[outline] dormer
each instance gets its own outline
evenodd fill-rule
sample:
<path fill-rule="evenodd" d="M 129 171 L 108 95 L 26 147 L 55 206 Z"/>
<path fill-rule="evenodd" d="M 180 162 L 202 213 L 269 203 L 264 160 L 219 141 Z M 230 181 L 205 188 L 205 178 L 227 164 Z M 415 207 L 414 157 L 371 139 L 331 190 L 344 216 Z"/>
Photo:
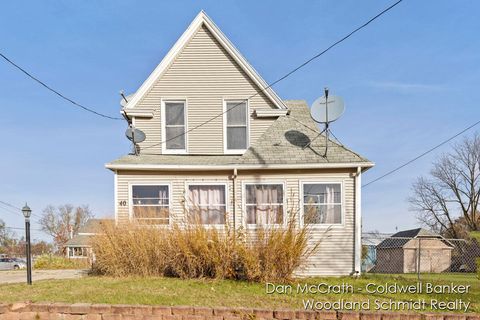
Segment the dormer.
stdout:
<path fill-rule="evenodd" d="M 278 117 L 287 114 L 287 107 L 274 91 L 267 84 L 207 15 L 202 10 L 152 73 L 136 92 L 128 98 L 128 102 L 122 111 L 132 122 L 135 127 L 145 132 L 147 139 L 139 145 L 142 154 L 165 154 L 188 155 L 203 154 L 222 155 L 243 154 L 268 128 Z"/>

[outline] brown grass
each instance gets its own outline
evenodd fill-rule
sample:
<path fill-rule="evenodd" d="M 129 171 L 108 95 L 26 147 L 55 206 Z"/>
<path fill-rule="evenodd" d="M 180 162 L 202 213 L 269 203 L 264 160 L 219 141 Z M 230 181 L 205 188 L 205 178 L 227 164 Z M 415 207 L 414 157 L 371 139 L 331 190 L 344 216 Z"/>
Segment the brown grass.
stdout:
<path fill-rule="evenodd" d="M 105 224 L 103 232 L 94 239 L 93 247 L 96 259 L 94 270 L 102 274 L 119 277 L 132 276 L 163 276 L 185 278 L 239 279 L 251 281 L 290 281 L 296 269 L 317 249 L 318 245 L 308 245 L 309 231 L 307 226 L 300 228 L 295 219 L 291 219 L 284 227 L 265 226 L 250 230 L 239 229 L 233 230 L 226 225 L 221 228 L 214 228 L 200 224 L 174 224 L 170 226 L 155 227 L 142 225 L 137 223 L 128 223 L 119 225 Z"/>

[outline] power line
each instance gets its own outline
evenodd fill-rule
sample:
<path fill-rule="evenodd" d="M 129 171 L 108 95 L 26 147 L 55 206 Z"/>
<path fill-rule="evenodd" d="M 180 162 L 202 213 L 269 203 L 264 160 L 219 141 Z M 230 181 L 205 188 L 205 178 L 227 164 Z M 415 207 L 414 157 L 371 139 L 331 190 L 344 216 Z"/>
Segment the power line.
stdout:
<path fill-rule="evenodd" d="M 370 19 L 366 22 L 355 29 L 340 39 L 335 42 L 319 53 L 315 55 L 298 66 L 283 76 L 266 86 L 256 93 L 247 98 L 246 100 L 250 99 L 258 95 L 283 80 L 287 78 L 313 61 L 329 51 L 333 48 L 349 38 L 353 35 L 359 31 L 364 28 L 378 18 L 392 9 L 404 0 L 399 0 L 394 3 Z M 143 149 L 148 149 L 157 146 L 175 139 L 184 135 L 209 123 L 219 117 L 223 116 L 224 114 L 242 104 L 243 102 L 237 104 L 221 113 L 192 128 L 189 129 L 182 133 L 171 138 L 165 140 L 161 142 L 142 148 Z"/>
<path fill-rule="evenodd" d="M 1 203 L 7 206 L 21 211 L 21 208 L 15 206 L 11 204 L 4 201 L 0 200 L 0 204 Z"/>
<path fill-rule="evenodd" d="M 17 64 L 0 52 L 0 56 L 6 61 L 26 75 L 30 78 L 35 81 L 41 85 L 61 98 L 82 109 L 86 111 L 101 117 L 113 120 L 124 120 L 119 117 L 114 117 L 107 115 L 103 114 L 74 101 L 58 91 L 54 89 L 33 75 Z"/>
<path fill-rule="evenodd" d="M 421 158 L 435 150 L 454 139 L 467 131 L 480 124 L 480 121 L 478 121 L 464 129 L 456 134 L 445 140 L 433 147 L 422 153 L 414 158 L 395 168 L 391 170 L 377 178 L 363 185 L 362 187 L 365 187 L 374 183 L 384 178 L 385 177 L 390 175 L 403 168 Z"/>
<path fill-rule="evenodd" d="M 5 226 L 6 229 L 19 230 L 25 230 L 25 228 L 17 227 L 11 227 Z M 30 230 L 34 231 L 38 231 L 42 232 L 44 231 L 40 229 L 36 229 L 30 228 Z"/>

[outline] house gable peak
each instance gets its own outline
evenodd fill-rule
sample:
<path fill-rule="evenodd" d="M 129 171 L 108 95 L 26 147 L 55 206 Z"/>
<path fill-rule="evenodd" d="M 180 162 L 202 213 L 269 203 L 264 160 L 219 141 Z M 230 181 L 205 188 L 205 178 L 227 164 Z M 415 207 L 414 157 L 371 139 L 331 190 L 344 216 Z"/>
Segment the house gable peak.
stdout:
<path fill-rule="evenodd" d="M 163 75 L 175 58 L 189 42 L 195 34 L 199 28 L 206 27 L 209 31 L 228 53 L 238 64 L 242 69 L 273 103 L 273 105 L 279 109 L 288 109 L 282 100 L 268 85 L 258 73 L 248 62 L 233 44 L 202 9 L 182 35 L 176 42 L 150 75 L 133 95 L 129 102 L 125 105 L 125 109 L 131 109 L 135 107 L 149 91 L 158 79 Z"/>

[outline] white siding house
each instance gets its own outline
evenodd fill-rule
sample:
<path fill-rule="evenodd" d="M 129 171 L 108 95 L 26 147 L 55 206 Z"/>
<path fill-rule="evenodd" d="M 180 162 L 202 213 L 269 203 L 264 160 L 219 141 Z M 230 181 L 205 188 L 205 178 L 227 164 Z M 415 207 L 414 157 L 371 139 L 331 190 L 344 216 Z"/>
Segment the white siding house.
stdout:
<path fill-rule="evenodd" d="M 373 163 L 334 141 L 329 142 L 328 154 L 324 156 L 325 138 L 319 138 L 305 148 L 318 134 L 318 129 L 309 116 L 309 108 L 304 100 L 283 101 L 266 83 L 206 14 L 202 10 L 153 72 L 136 92 L 130 96 L 122 112 L 135 128 L 146 133 L 146 141 L 139 143 L 139 155 L 128 154 L 105 165 L 114 172 L 116 222 L 135 220 L 162 225 L 185 222 L 188 209 L 196 206 L 202 212 L 199 223 L 218 226 L 229 224 L 234 227 L 254 228 L 260 225 L 284 225 L 292 213 L 298 211 L 300 224 L 308 223 L 312 230 L 311 243 L 320 242 L 320 250 L 298 271 L 299 275 L 345 275 L 360 272 L 361 244 L 361 176 Z"/>

